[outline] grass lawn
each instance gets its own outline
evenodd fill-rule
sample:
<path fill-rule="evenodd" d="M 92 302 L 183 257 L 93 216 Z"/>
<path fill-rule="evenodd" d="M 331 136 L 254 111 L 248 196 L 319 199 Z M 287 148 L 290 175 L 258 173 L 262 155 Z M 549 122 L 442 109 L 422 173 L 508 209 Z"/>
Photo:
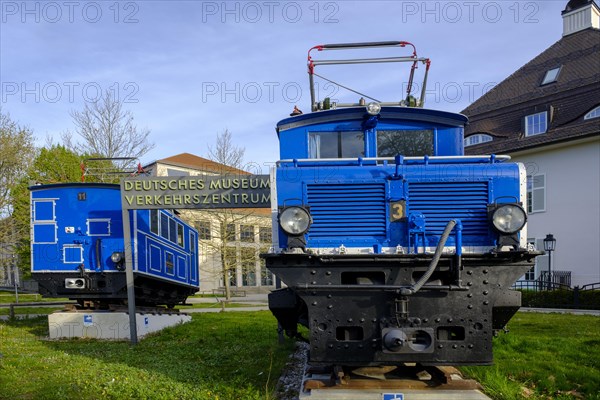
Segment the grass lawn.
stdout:
<path fill-rule="evenodd" d="M 494 353 L 495 365 L 488 367 L 466 367 L 460 368 L 464 373 L 482 383 L 490 397 L 500 400 L 525 399 L 579 399 L 596 400 L 600 399 L 600 317 L 554 314 L 519 313 L 509 322 L 510 334 L 501 334 L 494 341 Z"/>
<path fill-rule="evenodd" d="M 90 340 L 49 341 L 43 338 L 47 335 L 47 319 L 41 318 L 0 323 L 0 399 L 187 399 L 273 399 L 273 387 L 293 347 L 291 339 L 284 345 L 277 345 L 276 322 L 268 311 L 195 314 L 191 323 L 171 328 L 142 340 L 134 349 L 125 342 L 110 342 Z M 461 368 L 465 374 L 478 380 L 489 396 L 497 400 L 528 399 L 537 400 L 562 399 L 600 399 L 600 317 L 551 314 L 518 313 L 509 324 L 511 332 L 494 339 L 495 366 Z"/>
<path fill-rule="evenodd" d="M 45 298 L 38 294 L 23 294 L 19 293 L 19 303 L 30 302 L 47 302 L 66 301 L 70 301 L 65 298 Z M 14 293 L 4 292 L 0 292 L 0 303 L 6 304 L 7 303 L 12 303 L 16 302 L 16 298 Z"/>
<path fill-rule="evenodd" d="M 192 322 L 162 331 L 143 340 L 133 349 L 125 342 L 111 342 L 90 340 L 49 341 L 44 339 L 47 334 L 47 319 L 43 317 L 0 324 L 0 399 L 133 399 L 272 399 L 272 392 L 281 370 L 294 346 L 291 340 L 280 346 L 277 341 L 276 322 L 269 312 L 194 314 Z"/>

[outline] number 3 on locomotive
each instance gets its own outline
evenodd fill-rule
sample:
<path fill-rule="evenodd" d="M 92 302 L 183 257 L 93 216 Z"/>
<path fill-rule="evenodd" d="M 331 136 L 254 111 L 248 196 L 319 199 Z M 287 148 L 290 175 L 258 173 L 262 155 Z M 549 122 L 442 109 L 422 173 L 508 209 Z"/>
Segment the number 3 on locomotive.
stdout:
<path fill-rule="evenodd" d="M 390 222 L 395 222 L 401 220 L 406 217 L 406 215 L 405 210 L 406 210 L 405 206 L 406 204 L 404 200 L 400 200 L 402 201 L 394 201 L 390 202 Z"/>

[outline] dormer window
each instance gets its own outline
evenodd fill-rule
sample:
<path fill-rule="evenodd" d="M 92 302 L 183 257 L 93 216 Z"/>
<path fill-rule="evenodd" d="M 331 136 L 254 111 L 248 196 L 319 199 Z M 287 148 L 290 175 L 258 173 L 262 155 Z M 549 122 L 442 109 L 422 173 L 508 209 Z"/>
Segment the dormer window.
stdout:
<path fill-rule="evenodd" d="M 466 147 L 474 145 L 492 141 L 493 139 L 490 135 L 484 134 L 473 134 L 475 135 L 471 135 L 464 139 L 464 147 Z"/>
<path fill-rule="evenodd" d="M 556 82 L 561 69 L 561 67 L 557 67 L 546 71 L 546 72 L 544 77 L 540 85 L 541 86 L 555 82 Z"/>
<path fill-rule="evenodd" d="M 531 136 L 545 133 L 547 130 L 547 119 L 548 111 L 542 112 L 526 116 L 525 119 L 525 136 Z"/>
<path fill-rule="evenodd" d="M 597 106 L 589 112 L 584 116 L 584 120 L 587 120 L 600 117 L 600 106 Z"/>

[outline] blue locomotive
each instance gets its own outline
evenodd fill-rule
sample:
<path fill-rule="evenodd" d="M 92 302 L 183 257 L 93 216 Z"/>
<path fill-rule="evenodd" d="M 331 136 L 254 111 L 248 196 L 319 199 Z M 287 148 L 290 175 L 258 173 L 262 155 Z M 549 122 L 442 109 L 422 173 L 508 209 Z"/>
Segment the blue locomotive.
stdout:
<path fill-rule="evenodd" d="M 39 284 L 40 294 L 49 297 L 64 297 L 76 300 L 82 305 L 103 308 L 110 303 L 125 303 L 127 296 L 124 253 L 126 244 L 124 240 L 120 185 L 97 183 L 69 183 L 31 186 L 31 266 L 32 276 Z M 187 297 L 199 290 L 197 231 L 168 210 L 130 210 L 136 305 L 166 305 L 170 307 L 185 301 Z"/>
<path fill-rule="evenodd" d="M 538 253 L 526 247 L 526 178 L 524 165 L 509 162 L 509 156 L 463 156 L 463 131 L 468 119 L 463 115 L 422 108 L 430 60 L 418 57 L 415 49 L 409 56 L 332 60 L 315 60 L 309 51 L 308 66 L 311 88 L 311 113 L 301 114 L 298 110 L 277 124 L 281 155 L 273 174 L 272 198 L 276 203 L 275 251 L 264 255 L 267 267 L 288 286 L 270 294 L 269 304 L 282 329 L 290 336 L 298 335 L 297 324 L 308 327 L 311 365 L 378 366 L 417 362 L 426 365 L 488 364 L 492 362 L 492 338 L 520 307 L 520 293 L 511 290 L 511 285 L 531 267 Z M 396 102 L 364 101 L 343 104 L 327 98 L 322 101 L 315 100 L 314 79 L 316 66 L 324 65 L 409 62 L 410 72 L 406 97 Z M 401 48 L 413 46 L 407 42 L 381 42 L 315 46 L 311 51 L 388 47 Z M 412 83 L 418 66 L 425 66 L 421 100 L 411 94 Z"/>

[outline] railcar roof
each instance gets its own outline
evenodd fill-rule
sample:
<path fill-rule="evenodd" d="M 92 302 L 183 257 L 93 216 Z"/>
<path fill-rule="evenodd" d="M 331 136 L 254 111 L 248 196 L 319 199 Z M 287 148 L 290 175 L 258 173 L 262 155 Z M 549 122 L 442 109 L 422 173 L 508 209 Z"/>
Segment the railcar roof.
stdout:
<path fill-rule="evenodd" d="M 409 107 L 392 107 L 389 106 L 381 108 L 380 115 L 382 119 L 397 119 L 409 121 L 420 121 L 449 126 L 464 126 L 468 122 L 468 118 L 462 114 L 437 110 Z M 277 125 L 277 132 L 308 125 L 348 120 L 362 120 L 367 113 L 365 107 L 360 107 L 342 108 L 308 113 L 283 119 Z"/>
<path fill-rule="evenodd" d="M 82 188 L 100 187 L 103 188 L 120 190 L 120 184 L 105 183 L 95 182 L 97 183 L 85 182 L 69 182 L 67 183 L 45 184 L 35 185 L 29 186 L 29 190 L 33 191 L 37 190 L 48 189 L 73 187 Z"/>

